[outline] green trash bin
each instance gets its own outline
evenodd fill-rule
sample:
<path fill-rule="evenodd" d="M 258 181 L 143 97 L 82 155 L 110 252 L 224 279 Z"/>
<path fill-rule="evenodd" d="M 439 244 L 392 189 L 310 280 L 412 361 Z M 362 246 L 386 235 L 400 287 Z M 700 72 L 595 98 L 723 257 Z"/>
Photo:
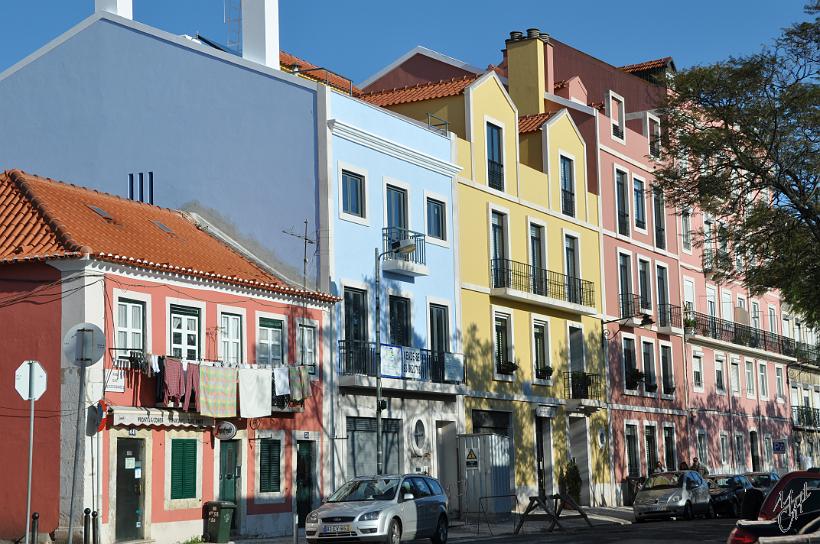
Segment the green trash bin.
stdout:
<path fill-rule="evenodd" d="M 204 513 L 205 521 L 205 542 L 226 543 L 230 541 L 230 534 L 233 515 L 237 505 L 228 501 L 210 501 L 205 503 L 205 509 Z"/>

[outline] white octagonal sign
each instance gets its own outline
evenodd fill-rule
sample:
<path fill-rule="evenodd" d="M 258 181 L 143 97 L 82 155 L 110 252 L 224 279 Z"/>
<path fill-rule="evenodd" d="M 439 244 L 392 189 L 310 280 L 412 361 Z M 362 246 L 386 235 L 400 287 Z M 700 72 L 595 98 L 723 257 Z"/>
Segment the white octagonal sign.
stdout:
<path fill-rule="evenodd" d="M 105 337 L 101 329 L 97 326 L 91 323 L 81 323 L 71 328 L 66 334 L 63 340 L 63 352 L 67 360 L 80 367 L 90 367 L 101 359 L 105 350 Z"/>
<path fill-rule="evenodd" d="M 47 383 L 47 378 L 46 373 L 38 361 L 24 361 L 18 368 L 15 373 L 15 388 L 24 400 L 37 400 L 42 396 L 46 389 Z M 30 391 L 32 396 L 30 397 Z"/>

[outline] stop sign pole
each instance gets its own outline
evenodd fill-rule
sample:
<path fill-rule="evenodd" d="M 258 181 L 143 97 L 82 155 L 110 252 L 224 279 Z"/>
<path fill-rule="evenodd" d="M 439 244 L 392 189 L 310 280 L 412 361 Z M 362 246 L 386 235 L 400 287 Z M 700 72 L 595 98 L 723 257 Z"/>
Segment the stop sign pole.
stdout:
<path fill-rule="evenodd" d="M 27 484 L 25 544 L 29 544 L 30 535 L 29 524 L 31 517 L 32 471 L 33 459 L 34 415 L 35 401 L 40 398 L 45 391 L 47 378 L 46 373 L 38 361 L 28 360 L 22 363 L 15 373 L 15 387 L 24 400 L 30 400 L 30 427 Z"/>

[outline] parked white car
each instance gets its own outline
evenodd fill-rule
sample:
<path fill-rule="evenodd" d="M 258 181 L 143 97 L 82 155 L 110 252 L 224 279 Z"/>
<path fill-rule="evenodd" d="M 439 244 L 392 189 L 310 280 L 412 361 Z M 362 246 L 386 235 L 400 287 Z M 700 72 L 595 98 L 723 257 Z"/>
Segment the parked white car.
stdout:
<path fill-rule="evenodd" d="M 652 474 L 646 481 L 638 492 L 633 505 L 633 512 L 637 523 L 649 518 L 667 518 L 673 516 L 677 519 L 693 519 L 695 515 L 702 514 L 708 517 L 714 517 L 714 511 L 710 496 L 708 484 L 698 472 L 687 470 Z"/>
<path fill-rule="evenodd" d="M 359 477 L 346 483 L 333 493 L 321 507 L 311 512 L 306 519 L 305 530 L 307 540 L 310 544 L 335 541 L 374 542 L 393 544 L 420 538 L 430 538 L 434 544 L 446 544 L 448 533 L 447 498 L 440 483 L 434 478 L 424 475 L 409 474 Z"/>

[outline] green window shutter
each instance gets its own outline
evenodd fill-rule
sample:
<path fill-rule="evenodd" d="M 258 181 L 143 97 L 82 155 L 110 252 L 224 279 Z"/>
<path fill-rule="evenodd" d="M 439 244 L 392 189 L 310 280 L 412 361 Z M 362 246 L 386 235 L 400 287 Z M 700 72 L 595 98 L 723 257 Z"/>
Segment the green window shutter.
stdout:
<path fill-rule="evenodd" d="M 172 439 L 171 466 L 171 499 L 184 499 L 196 497 L 197 441 L 194 439 Z"/>
<path fill-rule="evenodd" d="M 260 464 L 259 468 L 260 474 L 260 492 L 280 492 L 280 469 L 281 441 L 276 439 L 262 439 L 260 442 Z"/>
<path fill-rule="evenodd" d="M 266 318 L 262 317 L 263 318 L 259 318 L 259 325 L 262 327 L 277 329 L 281 330 L 283 328 L 281 320 L 275 319 Z"/>

